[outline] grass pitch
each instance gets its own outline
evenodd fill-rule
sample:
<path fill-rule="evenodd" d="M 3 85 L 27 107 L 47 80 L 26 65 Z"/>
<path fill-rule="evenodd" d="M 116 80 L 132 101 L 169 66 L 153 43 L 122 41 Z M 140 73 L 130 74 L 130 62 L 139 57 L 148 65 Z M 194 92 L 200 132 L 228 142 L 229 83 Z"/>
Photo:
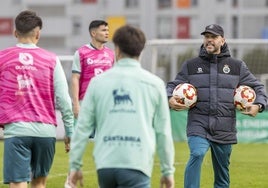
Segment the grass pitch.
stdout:
<path fill-rule="evenodd" d="M 231 184 L 231 188 L 268 188 L 268 144 L 243 144 L 241 143 L 233 146 L 233 150 L 231 158 L 230 170 Z M 63 188 L 67 173 L 68 173 L 68 154 L 65 153 L 63 141 L 58 141 L 56 145 L 56 153 L 51 171 L 48 180 L 47 188 Z M 175 175 L 175 188 L 183 188 L 183 177 L 184 169 L 188 159 L 189 152 L 187 143 L 183 142 L 176 142 L 175 145 L 176 152 L 175 163 L 176 170 Z M 97 188 L 97 180 L 94 163 L 92 157 L 93 142 L 89 142 L 83 161 L 84 165 L 83 168 L 85 188 Z M 209 188 L 213 187 L 213 169 L 209 150 L 204 160 L 202 168 L 201 181 L 201 188 Z M 152 188 L 156 188 L 159 187 L 160 168 L 158 159 L 156 156 L 152 180 Z M 8 188 L 8 186 L 3 184 L 2 165 L 3 143 L 1 140 L 0 145 L 0 161 L 1 159 L 0 168 L 0 188 Z"/>

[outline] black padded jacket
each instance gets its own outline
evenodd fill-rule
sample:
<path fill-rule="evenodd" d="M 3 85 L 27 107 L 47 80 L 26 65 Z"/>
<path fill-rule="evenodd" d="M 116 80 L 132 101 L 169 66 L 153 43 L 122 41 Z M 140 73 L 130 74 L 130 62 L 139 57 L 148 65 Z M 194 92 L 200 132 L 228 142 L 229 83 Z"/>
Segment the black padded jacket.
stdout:
<path fill-rule="evenodd" d="M 256 99 L 254 103 L 262 104 L 264 108 L 267 103 L 267 98 L 265 93 L 264 86 L 249 70 L 245 63 L 243 61 L 232 58 L 227 45 L 225 42 L 221 49 L 221 53 L 217 55 L 213 54 L 208 54 L 202 44 L 199 55 L 199 56 L 183 63 L 181 70 L 177 75 L 174 81 L 167 82 L 167 93 L 168 97 L 172 96 L 173 89 L 180 83 L 189 83 L 195 86 L 198 92 L 197 102 L 196 106 L 188 110 L 187 131 L 187 136 L 200 136 L 208 139 L 214 142 L 224 144 L 233 144 L 237 143 L 236 116 L 236 112 L 233 99 L 235 88 L 240 85 L 246 85 L 252 87 L 256 93 Z"/>

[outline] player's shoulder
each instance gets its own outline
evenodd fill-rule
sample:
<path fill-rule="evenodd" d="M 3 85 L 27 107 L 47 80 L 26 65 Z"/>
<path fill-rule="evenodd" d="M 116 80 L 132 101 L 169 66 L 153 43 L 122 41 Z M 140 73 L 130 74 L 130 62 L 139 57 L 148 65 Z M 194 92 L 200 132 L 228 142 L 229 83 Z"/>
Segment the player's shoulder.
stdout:
<path fill-rule="evenodd" d="M 144 80 L 146 80 L 146 82 L 150 82 L 152 85 L 156 85 L 157 88 L 157 85 L 162 84 L 164 84 L 164 82 L 159 76 L 154 74 L 147 70 L 142 68 L 141 71 L 140 76 L 138 76 Z"/>
<path fill-rule="evenodd" d="M 104 46 L 104 48 L 106 51 L 110 51 L 112 52 L 115 51 L 111 48 L 107 46 Z"/>

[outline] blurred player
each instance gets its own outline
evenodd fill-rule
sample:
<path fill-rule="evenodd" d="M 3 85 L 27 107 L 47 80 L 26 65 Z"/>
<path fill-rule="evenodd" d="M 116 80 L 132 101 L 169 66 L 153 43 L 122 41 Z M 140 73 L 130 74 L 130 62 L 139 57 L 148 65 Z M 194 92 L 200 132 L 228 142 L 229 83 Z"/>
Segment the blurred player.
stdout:
<path fill-rule="evenodd" d="M 139 61 L 139 57 L 145 45 L 146 40 L 144 33 L 140 30 L 130 26 L 123 26 L 116 31 L 113 37 L 113 41 L 115 45 L 115 52 L 117 61 L 113 68 L 98 76 L 93 78 L 86 92 L 79 115 L 74 135 L 71 143 L 70 158 L 70 177 L 69 182 L 72 188 L 75 188 L 78 181 L 83 185 L 81 166 L 81 160 L 87 144 L 88 136 L 96 129 L 94 152 L 94 156 L 98 177 L 98 181 L 100 188 L 118 188 L 122 187 L 129 188 L 149 188 L 151 183 L 150 180 L 154 163 L 154 154 L 156 148 L 160 161 L 162 176 L 160 181 L 161 187 L 174 188 L 174 149 L 171 131 L 170 117 L 164 82 L 156 76 L 141 68 Z"/>
<path fill-rule="evenodd" d="M 100 74 L 109 69 L 113 66 L 114 62 L 114 52 L 104 45 L 108 42 L 109 32 L 108 23 L 102 20 L 95 20 L 90 23 L 89 28 L 89 32 L 91 39 L 90 43 L 85 45 L 81 47 L 75 52 L 74 57 L 72 69 L 72 93 L 73 107 L 74 117 L 77 119 L 80 108 L 80 104 L 84 96 L 89 83 L 93 77 Z"/>
<path fill-rule="evenodd" d="M 0 124 L 4 129 L 4 183 L 9 185 L 10 188 L 27 188 L 30 181 L 32 188 L 45 188 L 48 175 L 54 158 L 56 137 L 56 105 L 61 112 L 65 128 L 65 151 L 69 152 L 69 144 L 71 135 L 73 131 L 73 117 L 71 99 L 68 92 L 68 87 L 66 78 L 60 62 L 55 54 L 38 47 L 37 44 L 40 38 L 40 32 L 42 28 L 42 20 L 35 12 L 29 11 L 23 11 L 15 18 L 15 36 L 18 41 L 18 45 L 0 51 Z"/>
<path fill-rule="evenodd" d="M 80 109 L 80 105 L 85 94 L 87 88 L 92 78 L 100 74 L 109 69 L 113 66 L 114 62 L 114 52 L 109 48 L 104 45 L 108 42 L 109 30 L 108 23 L 102 20 L 95 20 L 90 23 L 89 28 L 89 32 L 91 39 L 90 43 L 82 46 L 75 52 L 74 57 L 72 69 L 72 93 L 73 111 L 75 119 L 75 125 Z M 68 176 L 65 183 L 65 188 L 68 188 Z M 88 137 L 94 139 L 95 131 Z"/>

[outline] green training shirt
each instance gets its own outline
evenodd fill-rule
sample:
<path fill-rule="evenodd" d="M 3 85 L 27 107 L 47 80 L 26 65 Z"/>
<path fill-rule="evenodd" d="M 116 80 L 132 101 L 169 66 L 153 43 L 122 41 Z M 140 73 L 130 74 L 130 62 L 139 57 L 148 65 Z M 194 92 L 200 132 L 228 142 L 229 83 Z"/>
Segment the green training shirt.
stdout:
<path fill-rule="evenodd" d="M 117 62 L 114 67 L 104 73 L 93 78 L 87 90 L 80 110 L 76 129 L 72 138 L 70 156 L 70 170 L 77 170 L 81 168 L 82 164 L 82 156 L 88 142 L 88 137 L 96 127 L 96 133 L 94 151 L 94 158 L 97 169 L 108 168 L 123 168 L 139 170 L 148 176 L 151 176 L 153 166 L 155 149 L 157 151 L 160 161 L 161 171 L 163 175 L 172 175 L 174 172 L 174 149 L 171 131 L 170 115 L 164 82 L 156 76 L 143 69 L 138 61 L 126 58 Z"/>

